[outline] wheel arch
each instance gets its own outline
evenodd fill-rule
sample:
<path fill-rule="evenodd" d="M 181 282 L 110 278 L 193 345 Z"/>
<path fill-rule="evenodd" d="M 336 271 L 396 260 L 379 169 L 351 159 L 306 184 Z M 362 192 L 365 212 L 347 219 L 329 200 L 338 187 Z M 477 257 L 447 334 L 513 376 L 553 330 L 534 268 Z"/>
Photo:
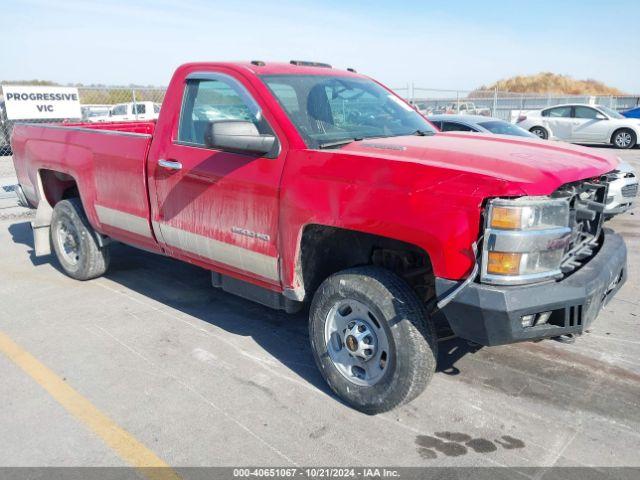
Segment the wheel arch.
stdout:
<path fill-rule="evenodd" d="M 537 124 L 537 123 L 528 128 L 528 130 L 531 134 L 533 129 L 540 129 L 545 131 L 547 134 L 547 138 L 550 138 L 552 134 L 551 130 L 546 126 L 542 124 Z"/>
<path fill-rule="evenodd" d="M 49 239 L 51 222 L 55 205 L 63 199 L 77 198 L 82 202 L 77 181 L 75 177 L 65 172 L 52 169 L 39 169 L 37 173 L 36 182 L 38 201 L 35 218 L 32 224 L 34 236 L 34 248 L 36 257 L 51 254 L 51 249 Z"/>
<path fill-rule="evenodd" d="M 389 237 L 349 229 L 313 223 L 305 225 L 301 232 L 295 268 L 296 285 L 295 294 L 291 288 L 289 297 L 296 300 L 309 300 L 324 279 L 337 272 L 349 268 L 367 265 L 379 266 L 393 271 L 407 281 L 425 302 L 434 296 L 435 292 L 433 269 L 430 255 L 422 247 Z"/>
<path fill-rule="evenodd" d="M 636 145 L 640 138 L 639 131 L 634 128 L 630 126 L 620 126 L 615 128 L 611 134 L 609 139 L 609 143 L 613 146 L 614 142 L 615 135 L 621 131 L 626 130 L 631 132 L 635 135 Z"/>

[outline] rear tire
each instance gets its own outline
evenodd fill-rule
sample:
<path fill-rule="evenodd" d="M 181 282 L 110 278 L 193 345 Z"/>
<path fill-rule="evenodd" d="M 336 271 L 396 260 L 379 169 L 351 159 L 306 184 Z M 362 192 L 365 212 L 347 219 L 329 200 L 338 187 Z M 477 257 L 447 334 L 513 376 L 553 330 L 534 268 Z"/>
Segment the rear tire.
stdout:
<path fill-rule="evenodd" d="M 630 149 L 634 147 L 637 142 L 637 138 L 636 134 L 633 130 L 624 128 L 618 130 L 613 133 L 611 140 L 612 145 L 616 148 L 621 149 Z"/>
<path fill-rule="evenodd" d="M 388 411 L 417 397 L 426 387 L 435 372 L 437 347 L 433 324 L 422 302 L 406 282 L 391 272 L 381 268 L 369 266 L 355 268 L 336 273 L 323 282 L 314 296 L 310 311 L 310 339 L 315 361 L 323 377 L 334 392 L 349 405 L 368 414 L 376 414 Z"/>
<path fill-rule="evenodd" d="M 545 128 L 536 126 L 537 127 L 532 127 L 529 131 L 534 134 L 540 138 L 545 140 L 549 138 L 549 134 L 547 130 Z"/>
<path fill-rule="evenodd" d="M 50 229 L 51 244 L 58 260 L 64 271 L 69 276 L 78 280 L 89 280 L 103 275 L 108 267 L 110 257 L 108 247 L 100 248 L 96 239 L 94 230 L 89 223 L 79 199 L 75 198 L 58 202 L 54 207 Z"/>

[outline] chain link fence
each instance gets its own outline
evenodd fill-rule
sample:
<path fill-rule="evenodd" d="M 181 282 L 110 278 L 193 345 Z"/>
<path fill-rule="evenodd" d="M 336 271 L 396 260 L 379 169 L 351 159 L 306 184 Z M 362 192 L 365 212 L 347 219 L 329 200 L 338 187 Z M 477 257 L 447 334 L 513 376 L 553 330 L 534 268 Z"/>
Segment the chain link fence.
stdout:
<path fill-rule="evenodd" d="M 152 120 L 158 118 L 159 108 L 163 101 L 166 88 L 144 87 L 77 87 L 80 101 L 82 114 L 81 118 L 35 119 L 12 120 L 7 118 L 2 95 L 0 95 L 0 156 L 11 154 L 9 141 L 13 125 L 18 122 L 56 123 L 63 122 L 95 122 L 118 121 Z"/>
<path fill-rule="evenodd" d="M 437 89 L 417 87 L 412 83 L 392 89 L 398 94 L 409 101 L 424 114 L 456 113 L 486 115 L 513 122 L 522 111 L 535 110 L 564 103 L 583 103 L 604 105 L 616 110 L 621 111 L 640 106 L 640 95 L 615 96 L 563 95 L 537 94 L 506 92 L 494 90 L 476 90 L 472 91 Z M 19 120 L 24 121 L 48 123 L 70 121 L 81 121 L 92 122 L 150 120 L 157 118 L 166 90 L 165 88 L 136 87 L 78 87 L 82 113 L 82 118 L 31 120 Z M 7 119 L 2 96 L 0 96 L 0 155 L 10 155 L 9 141 L 14 121 Z"/>
<path fill-rule="evenodd" d="M 485 115 L 509 121 L 514 121 L 521 111 L 537 110 L 551 106 L 567 103 L 581 103 L 606 106 L 618 111 L 623 111 L 640 106 L 640 95 L 611 96 L 585 95 L 562 95 L 527 93 L 507 92 L 495 90 L 454 90 L 436 89 L 417 87 L 411 84 L 401 87 L 395 88 L 394 91 L 412 103 L 423 113 L 428 115 L 447 113 L 474 114 Z"/>

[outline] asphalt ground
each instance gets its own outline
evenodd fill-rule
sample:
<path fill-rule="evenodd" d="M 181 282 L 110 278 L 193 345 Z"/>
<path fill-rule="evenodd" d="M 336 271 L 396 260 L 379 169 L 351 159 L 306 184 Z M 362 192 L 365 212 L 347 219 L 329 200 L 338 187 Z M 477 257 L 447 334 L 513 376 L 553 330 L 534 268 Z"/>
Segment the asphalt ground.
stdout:
<path fill-rule="evenodd" d="M 211 288 L 208 271 L 122 245 L 113 245 L 111 269 L 103 278 L 80 283 L 65 276 L 50 257 L 34 258 L 28 211 L 17 207 L 8 187 L 16 182 L 9 157 L 0 161 L 0 467 L 57 466 L 174 466 L 178 473 L 185 466 L 511 466 L 516 476 L 541 478 L 523 467 L 578 466 L 595 467 L 640 466 L 640 248 L 639 208 L 608 223 L 625 237 L 629 253 L 629 279 L 586 334 L 570 346 L 552 341 L 479 349 L 455 338 L 441 343 L 438 371 L 426 392 L 413 402 L 383 415 L 367 416 L 345 406 L 329 391 L 315 367 L 309 347 L 305 314 L 286 315 Z M 640 149 L 618 153 L 640 170 Z"/>

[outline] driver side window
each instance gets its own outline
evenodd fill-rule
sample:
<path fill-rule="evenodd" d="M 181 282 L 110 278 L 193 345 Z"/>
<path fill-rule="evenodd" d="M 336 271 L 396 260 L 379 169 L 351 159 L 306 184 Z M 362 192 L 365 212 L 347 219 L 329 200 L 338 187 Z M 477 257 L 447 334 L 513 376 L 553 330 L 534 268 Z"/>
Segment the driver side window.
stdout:
<path fill-rule="evenodd" d="M 188 80 L 186 84 L 179 126 L 178 141 L 194 145 L 205 146 L 205 134 L 211 122 L 225 120 L 236 120 L 253 122 L 261 133 L 271 133 L 270 129 L 264 120 L 259 107 L 243 86 L 233 79 L 220 74 L 219 78 Z"/>

